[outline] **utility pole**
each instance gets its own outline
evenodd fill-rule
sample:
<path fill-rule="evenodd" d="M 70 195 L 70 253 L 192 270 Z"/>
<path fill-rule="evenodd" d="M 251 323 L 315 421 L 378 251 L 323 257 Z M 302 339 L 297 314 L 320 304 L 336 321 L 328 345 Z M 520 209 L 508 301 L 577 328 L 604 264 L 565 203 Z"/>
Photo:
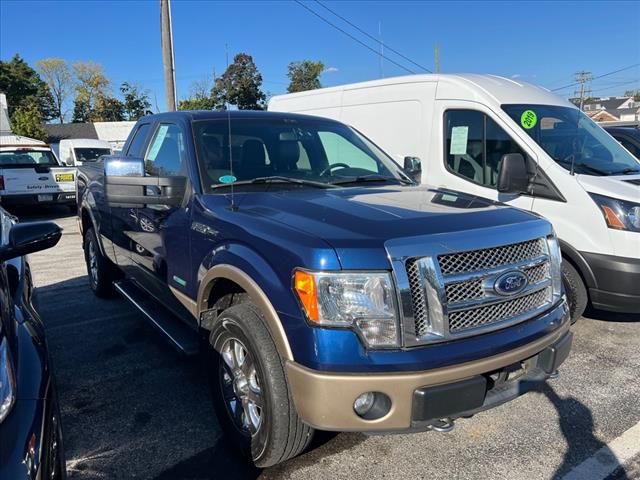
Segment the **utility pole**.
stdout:
<path fill-rule="evenodd" d="M 576 94 L 579 98 L 579 107 L 581 111 L 583 110 L 585 97 L 590 96 L 591 92 L 589 89 L 586 89 L 586 84 L 591 81 L 592 77 L 592 73 L 584 70 L 576 73 L 576 82 L 579 83 L 579 88 L 576 92 Z"/>
<path fill-rule="evenodd" d="M 434 65 L 435 63 L 434 73 L 440 73 L 440 46 L 438 42 L 436 42 L 434 50 Z"/>
<path fill-rule="evenodd" d="M 160 0 L 161 34 L 161 42 L 164 73 L 166 99 L 167 105 L 167 111 L 176 111 L 176 106 L 175 72 L 174 63 L 173 45 L 171 19 L 170 0 Z"/>
<path fill-rule="evenodd" d="M 379 62 L 380 78 L 384 78 L 383 62 L 384 52 L 384 44 L 382 38 L 382 32 L 381 21 L 379 21 L 378 29 L 379 39 L 380 49 Z"/>

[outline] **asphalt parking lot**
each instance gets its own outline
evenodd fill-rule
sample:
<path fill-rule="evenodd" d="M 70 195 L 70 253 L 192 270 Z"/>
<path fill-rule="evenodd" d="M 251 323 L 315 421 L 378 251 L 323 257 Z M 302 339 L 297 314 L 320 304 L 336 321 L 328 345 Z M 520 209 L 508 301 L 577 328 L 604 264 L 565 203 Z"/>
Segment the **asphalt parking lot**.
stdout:
<path fill-rule="evenodd" d="M 207 366 L 197 359 L 184 359 L 173 351 L 153 328 L 123 300 L 98 300 L 88 288 L 80 238 L 74 218 L 64 208 L 24 216 L 54 218 L 66 231 L 57 247 L 31 256 L 39 309 L 47 329 L 61 403 L 68 471 L 71 479 L 122 479 L 126 478 L 171 479 L 321 479 L 421 478 L 500 479 L 603 478 L 587 461 L 614 462 L 607 454 L 612 445 L 619 445 L 640 422 L 640 315 L 618 315 L 594 312 L 574 325 L 574 350 L 562 369 L 560 377 L 549 382 L 546 387 L 493 410 L 459 421 L 452 432 L 368 437 L 360 434 L 321 435 L 311 451 L 278 467 L 259 472 L 244 465 L 228 448 L 214 417 L 205 376 Z M 640 478 L 640 460 L 631 448 L 629 458 L 608 478 Z"/>

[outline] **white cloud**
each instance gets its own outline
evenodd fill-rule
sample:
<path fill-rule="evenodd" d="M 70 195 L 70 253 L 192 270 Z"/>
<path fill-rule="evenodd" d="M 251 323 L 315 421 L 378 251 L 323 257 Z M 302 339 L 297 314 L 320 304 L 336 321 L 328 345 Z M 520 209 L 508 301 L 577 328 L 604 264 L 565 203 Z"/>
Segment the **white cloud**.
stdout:
<path fill-rule="evenodd" d="M 339 71 L 340 70 L 336 67 L 328 67 L 322 72 L 325 73 L 335 73 Z"/>

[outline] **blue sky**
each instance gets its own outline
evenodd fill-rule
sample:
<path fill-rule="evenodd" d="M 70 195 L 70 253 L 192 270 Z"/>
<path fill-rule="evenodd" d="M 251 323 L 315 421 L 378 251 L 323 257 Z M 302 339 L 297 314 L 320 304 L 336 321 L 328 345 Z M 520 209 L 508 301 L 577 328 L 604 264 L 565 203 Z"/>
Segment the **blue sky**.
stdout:
<path fill-rule="evenodd" d="M 640 1 L 524 2 L 455 2 L 327 1 L 326 5 L 371 34 L 377 35 L 380 23 L 384 42 L 427 68 L 434 68 L 434 43 L 440 43 L 442 72 L 492 73 L 517 78 L 554 89 L 573 82 L 574 72 L 584 69 L 598 75 L 640 62 Z M 292 1 L 271 1 L 249 2 L 172 0 L 172 10 L 178 98 L 186 97 L 193 82 L 225 70 L 225 44 L 231 57 L 241 50 L 252 55 L 264 79 L 263 90 L 273 94 L 285 92 L 287 65 L 292 60 L 321 59 L 331 71 L 322 75 L 325 86 L 380 78 L 380 58 Z M 101 64 L 116 88 L 122 81 L 134 82 L 149 90 L 161 110 L 164 106 L 158 0 L 123 1 L 32 1 L 0 0 L 0 59 L 7 60 L 17 52 L 32 65 L 40 58 L 59 57 L 70 61 L 91 60 Z M 615 95 L 632 88 L 640 88 L 640 66 L 592 82 L 594 94 Z M 378 50 L 377 45 L 310 0 L 305 4 Z M 406 72 L 384 60 L 383 76 L 395 76 Z M 574 88 L 559 91 L 569 97 Z"/>

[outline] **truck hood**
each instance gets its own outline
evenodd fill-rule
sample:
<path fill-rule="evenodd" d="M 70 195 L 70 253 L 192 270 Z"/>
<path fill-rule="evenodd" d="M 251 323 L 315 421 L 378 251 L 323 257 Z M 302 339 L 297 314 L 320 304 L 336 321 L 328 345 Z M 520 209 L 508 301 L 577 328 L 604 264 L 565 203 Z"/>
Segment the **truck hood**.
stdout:
<path fill-rule="evenodd" d="M 395 239 L 456 232 L 466 235 L 473 235 L 474 230 L 525 222 L 539 219 L 530 213 L 479 197 L 470 196 L 462 193 L 424 187 L 394 187 L 372 187 L 276 192 L 236 193 L 234 201 L 240 211 L 251 214 L 322 239 L 335 249 L 343 268 L 389 268 L 389 263 L 384 242 Z"/>

